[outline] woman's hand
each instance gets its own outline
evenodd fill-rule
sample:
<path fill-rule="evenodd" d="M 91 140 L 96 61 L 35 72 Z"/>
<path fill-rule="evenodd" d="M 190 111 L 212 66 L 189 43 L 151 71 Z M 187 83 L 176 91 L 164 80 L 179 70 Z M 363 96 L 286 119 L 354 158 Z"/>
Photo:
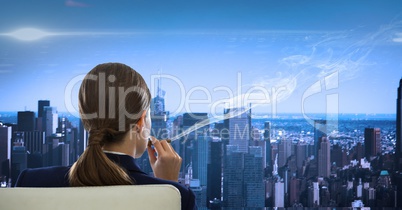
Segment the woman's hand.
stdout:
<path fill-rule="evenodd" d="M 153 143 L 154 148 L 147 146 L 150 163 L 154 173 L 155 177 L 167 180 L 175 181 L 177 182 L 182 161 L 181 157 L 177 154 L 171 145 L 165 140 L 160 141 L 153 137 L 151 137 L 152 145 Z M 157 155 L 154 154 L 157 153 Z"/>

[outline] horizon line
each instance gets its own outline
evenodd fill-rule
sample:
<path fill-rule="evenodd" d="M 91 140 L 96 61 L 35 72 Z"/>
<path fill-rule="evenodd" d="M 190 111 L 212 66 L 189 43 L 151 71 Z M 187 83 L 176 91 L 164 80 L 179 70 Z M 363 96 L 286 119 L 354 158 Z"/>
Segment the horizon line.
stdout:
<path fill-rule="evenodd" d="M 306 112 L 308 113 L 303 113 L 308 115 L 310 114 L 317 115 L 337 115 L 335 114 L 342 115 L 396 115 L 396 111 L 395 113 L 361 113 L 351 112 L 335 113 L 331 113 L 313 112 Z M 0 113 L 15 113 L 17 114 L 19 112 L 32 112 L 37 113 L 37 111 L 28 110 L 12 111 L 1 111 L 0 109 Z M 280 112 L 275 114 L 276 115 L 288 114 L 289 115 L 293 114 L 294 115 L 302 115 L 304 114 L 300 112 Z M 179 114 L 173 116 L 183 115 L 181 114 L 190 113 L 203 113 L 212 114 L 209 112 L 197 111 L 195 112 L 179 112 Z M 253 114 L 264 115 L 273 115 L 272 113 L 266 112 L 252 112 L 252 116 Z M 72 113 L 68 111 L 63 111 L 56 111 L 59 113 L 67 113 L 73 115 L 79 114 L 79 112 Z"/>

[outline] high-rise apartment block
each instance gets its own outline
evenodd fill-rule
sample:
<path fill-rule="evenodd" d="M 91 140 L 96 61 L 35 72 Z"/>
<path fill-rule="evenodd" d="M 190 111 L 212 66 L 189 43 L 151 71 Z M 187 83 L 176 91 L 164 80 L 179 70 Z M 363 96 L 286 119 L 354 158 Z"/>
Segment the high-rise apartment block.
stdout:
<path fill-rule="evenodd" d="M 381 132 L 379 128 L 365 128 L 364 134 L 365 140 L 364 138 L 365 150 L 365 157 L 369 160 L 370 157 L 377 156 L 377 154 L 381 153 Z"/>

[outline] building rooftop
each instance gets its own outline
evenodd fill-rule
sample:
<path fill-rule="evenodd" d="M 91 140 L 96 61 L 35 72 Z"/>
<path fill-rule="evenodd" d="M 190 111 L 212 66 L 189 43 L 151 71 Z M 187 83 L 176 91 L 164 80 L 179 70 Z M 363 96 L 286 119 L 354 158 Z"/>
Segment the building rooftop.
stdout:
<path fill-rule="evenodd" d="M 380 172 L 380 176 L 389 176 L 389 174 L 387 170 L 384 170 Z"/>

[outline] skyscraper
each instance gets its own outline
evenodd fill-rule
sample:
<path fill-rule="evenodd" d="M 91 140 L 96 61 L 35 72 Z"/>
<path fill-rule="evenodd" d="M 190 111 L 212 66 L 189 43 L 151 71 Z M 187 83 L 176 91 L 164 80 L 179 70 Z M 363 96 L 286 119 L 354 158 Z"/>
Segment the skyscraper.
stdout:
<path fill-rule="evenodd" d="M 285 207 L 284 204 L 284 198 L 285 200 L 284 191 L 284 185 L 283 181 L 279 180 L 276 183 L 275 181 L 274 196 L 274 207 Z"/>
<path fill-rule="evenodd" d="M 331 164 L 330 157 L 330 143 L 327 138 L 328 137 L 322 137 L 321 140 L 318 156 L 318 176 L 325 177 L 329 177 L 330 175 L 330 171 L 331 167 L 330 162 Z"/>
<path fill-rule="evenodd" d="M 11 152 L 11 145 L 12 131 L 11 127 L 4 126 L 1 122 L 0 125 L 0 172 L 0 176 L 5 176 L 6 182 L 8 177 L 9 179 L 10 174 L 10 170 Z"/>
<path fill-rule="evenodd" d="M 200 181 L 200 185 L 203 186 L 207 186 L 207 172 L 208 160 L 209 152 L 208 147 L 209 143 L 212 139 L 211 137 L 206 134 L 208 133 L 203 133 L 205 134 L 197 135 L 197 137 L 194 143 L 194 148 L 195 150 L 193 158 L 194 162 L 193 163 L 193 169 L 196 168 L 196 172 L 195 174 L 193 170 L 193 175 L 194 177 L 199 179 Z"/>
<path fill-rule="evenodd" d="M 289 157 L 292 155 L 291 152 L 291 148 L 292 144 L 291 140 L 286 139 L 282 139 L 278 146 L 278 167 L 282 167 L 286 165 L 288 157 Z"/>
<path fill-rule="evenodd" d="M 44 117 L 44 107 L 49 107 L 50 105 L 50 101 L 48 100 L 39 100 L 38 103 L 38 118 L 40 117 Z"/>
<path fill-rule="evenodd" d="M 43 124 L 44 122 L 43 118 L 45 117 L 44 114 L 44 107 L 49 107 L 50 105 L 50 101 L 46 100 L 39 100 L 38 103 L 38 115 L 36 123 L 36 130 L 41 131 L 45 131 L 45 128 Z"/>
<path fill-rule="evenodd" d="M 308 189 L 308 206 L 311 207 L 319 207 L 320 203 L 320 192 L 319 183 L 317 182 L 312 182 L 312 184 Z"/>
<path fill-rule="evenodd" d="M 290 181 L 289 203 L 290 205 L 291 206 L 296 203 L 298 203 L 300 202 L 301 180 L 293 176 Z"/>
<path fill-rule="evenodd" d="M 265 156 L 266 158 L 266 166 L 268 169 L 268 173 L 270 173 L 272 172 L 272 168 L 271 149 L 270 137 L 271 133 L 270 122 L 265 122 L 264 125 L 264 140 L 266 144 L 265 146 L 266 146 Z"/>
<path fill-rule="evenodd" d="M 200 126 L 194 131 L 188 134 L 185 138 L 186 144 L 188 143 L 188 147 L 182 149 L 185 152 L 183 160 L 186 166 L 192 162 L 193 173 L 193 177 L 200 180 L 200 185 L 206 186 L 207 182 L 207 173 L 208 149 L 208 141 L 211 140 L 208 136 L 208 130 L 209 125 L 205 126 Z M 208 121 L 208 113 L 183 113 L 183 131 L 193 126 L 197 126 L 201 121 Z"/>
<path fill-rule="evenodd" d="M 371 156 L 375 156 L 379 153 L 381 153 L 381 133 L 379 128 L 365 128 L 364 137 L 365 135 L 365 141 L 364 139 L 365 147 L 365 156 L 369 161 Z"/>
<path fill-rule="evenodd" d="M 44 145 L 46 141 L 45 140 L 45 133 L 41 131 L 33 131 L 29 132 L 25 131 L 24 134 L 24 144 L 27 150 L 28 154 L 27 159 L 28 163 L 27 167 L 32 168 L 42 167 L 43 166 L 42 155 Z"/>
<path fill-rule="evenodd" d="M 398 173 L 396 173 L 396 181 L 397 187 L 396 185 L 397 191 L 397 196 L 396 200 L 397 202 L 397 206 L 402 206 L 402 173 L 400 172 Z"/>
<path fill-rule="evenodd" d="M 233 108 L 229 110 L 229 133 L 230 131 L 229 140 L 229 144 L 232 145 L 238 145 L 239 152 L 247 153 L 248 151 L 249 143 L 250 139 L 251 119 L 251 108 L 250 110 L 246 110 L 246 108 L 242 107 L 240 108 Z"/>
<path fill-rule="evenodd" d="M 152 128 L 151 135 L 157 138 L 158 139 L 165 139 L 169 138 L 169 134 L 167 130 L 167 126 L 168 112 L 165 111 L 165 102 L 164 97 L 158 94 L 155 98 L 152 99 L 151 104 L 151 113 Z"/>
<path fill-rule="evenodd" d="M 302 168 L 307 157 L 307 147 L 308 145 L 299 141 L 296 148 L 296 163 L 298 170 L 298 174 L 301 175 L 303 174 L 303 172 Z"/>
<path fill-rule="evenodd" d="M 208 206 L 209 208 L 216 207 L 220 207 L 221 205 L 220 201 L 221 201 L 221 185 L 222 163 L 222 156 L 223 152 L 222 143 L 221 139 L 217 137 L 213 137 L 212 141 L 209 142 L 208 163 L 207 174 L 208 172 L 207 179 L 207 200 L 208 204 L 213 203 L 214 203 L 214 206 Z"/>
<path fill-rule="evenodd" d="M 11 172 L 12 186 L 14 186 L 18 177 L 21 172 L 27 168 L 27 151 L 23 141 L 24 132 L 17 132 L 15 135 L 15 139 L 13 143 L 11 155 Z"/>
<path fill-rule="evenodd" d="M 245 207 L 250 207 L 259 208 L 264 207 L 265 203 L 265 198 L 264 191 L 265 193 L 265 188 L 263 180 L 263 171 L 262 160 L 263 156 L 262 147 L 258 146 L 249 146 L 249 154 L 244 154 L 244 181 Z"/>
<path fill-rule="evenodd" d="M 53 134 L 55 135 L 49 136 L 47 138 L 47 143 L 44 148 L 44 155 L 43 159 L 44 163 L 43 162 L 44 166 L 54 166 L 61 165 L 66 166 L 70 164 L 70 156 L 69 158 L 70 152 L 70 145 L 65 142 L 64 141 L 64 137 L 58 134 Z"/>
<path fill-rule="evenodd" d="M 171 130 L 171 137 L 174 137 L 178 135 L 182 132 L 183 121 L 183 117 L 184 116 L 180 115 L 173 120 Z M 172 146 L 178 154 L 182 157 L 182 148 L 183 146 L 180 140 L 176 140 L 178 141 L 173 141 L 171 144 Z"/>
<path fill-rule="evenodd" d="M 44 107 L 43 118 L 43 126 L 45 133 L 46 137 L 50 136 L 55 133 L 58 126 L 58 115 L 56 107 Z"/>
<path fill-rule="evenodd" d="M 31 111 L 19 111 L 17 117 L 18 115 L 18 131 L 34 131 L 35 129 L 35 113 Z"/>
<path fill-rule="evenodd" d="M 324 136 L 327 136 L 327 121 L 325 120 L 315 120 L 314 123 L 314 143 L 313 152 L 314 158 L 317 158 L 318 156 L 319 142 L 320 138 Z"/>
<path fill-rule="evenodd" d="M 261 147 L 262 151 L 262 160 L 261 162 L 262 166 L 262 170 L 266 169 L 267 170 L 269 169 L 265 167 L 267 166 L 266 159 L 266 141 L 262 140 L 254 140 L 250 142 L 249 150 L 252 147 L 256 146 Z M 258 133 L 259 135 L 259 130 Z M 250 153 L 250 150 L 249 151 Z"/>
<path fill-rule="evenodd" d="M 244 185 L 243 187 L 244 179 L 243 173 L 244 163 L 244 153 L 239 151 L 239 145 L 226 145 L 226 152 L 224 168 L 223 189 L 223 207 L 239 208 L 244 207 Z"/>
<path fill-rule="evenodd" d="M 395 152 L 396 162 L 396 170 L 401 171 L 402 171 L 402 79 L 400 79 L 400 82 L 397 93 L 397 101 L 396 105 L 397 107 L 396 114 L 397 112 L 396 121 L 396 148 Z"/>

